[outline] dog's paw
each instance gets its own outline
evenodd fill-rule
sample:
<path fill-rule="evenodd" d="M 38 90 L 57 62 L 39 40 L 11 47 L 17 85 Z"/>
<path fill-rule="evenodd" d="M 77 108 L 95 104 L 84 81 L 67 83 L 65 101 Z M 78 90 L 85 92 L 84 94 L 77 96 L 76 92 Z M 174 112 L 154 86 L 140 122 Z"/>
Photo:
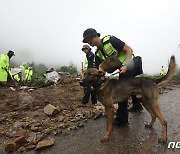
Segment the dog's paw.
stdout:
<path fill-rule="evenodd" d="M 158 143 L 166 143 L 167 141 L 167 139 L 159 138 L 158 139 Z"/>
<path fill-rule="evenodd" d="M 105 136 L 101 139 L 101 142 L 106 142 L 109 138 Z"/>
<path fill-rule="evenodd" d="M 145 128 L 152 128 L 152 126 L 148 124 L 145 124 Z"/>

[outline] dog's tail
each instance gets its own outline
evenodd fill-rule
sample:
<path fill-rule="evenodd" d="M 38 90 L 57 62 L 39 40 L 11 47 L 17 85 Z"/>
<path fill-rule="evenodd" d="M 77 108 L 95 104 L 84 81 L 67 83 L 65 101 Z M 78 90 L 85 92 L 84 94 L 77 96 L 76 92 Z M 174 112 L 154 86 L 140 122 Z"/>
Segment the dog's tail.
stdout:
<path fill-rule="evenodd" d="M 176 65 L 175 56 L 171 56 L 168 70 L 167 74 L 161 78 L 156 80 L 156 84 L 157 83 L 159 87 L 162 87 L 166 85 L 173 77 L 176 71 Z"/>

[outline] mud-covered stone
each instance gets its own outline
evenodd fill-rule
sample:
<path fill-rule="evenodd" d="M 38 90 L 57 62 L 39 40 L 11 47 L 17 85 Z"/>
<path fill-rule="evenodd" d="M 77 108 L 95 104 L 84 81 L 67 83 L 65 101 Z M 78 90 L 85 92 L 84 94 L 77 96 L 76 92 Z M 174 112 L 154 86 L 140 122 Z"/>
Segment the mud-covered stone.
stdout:
<path fill-rule="evenodd" d="M 44 113 L 45 113 L 50 116 L 52 116 L 58 113 L 59 111 L 60 113 L 60 107 L 56 107 L 50 104 L 48 104 L 44 109 Z"/>
<path fill-rule="evenodd" d="M 17 121 L 16 123 L 15 121 L 14 127 L 18 127 L 27 128 L 29 124 L 29 122 L 23 122 Z"/>
<path fill-rule="evenodd" d="M 59 115 L 57 118 L 59 122 L 62 122 L 63 121 L 65 117 L 63 115 Z"/>
<path fill-rule="evenodd" d="M 54 145 L 54 138 L 46 140 L 45 140 L 38 143 L 36 147 L 36 151 L 37 150 L 47 147 Z"/>
<path fill-rule="evenodd" d="M 26 130 L 23 129 L 18 131 L 13 134 L 13 138 L 15 138 L 23 136 L 26 138 L 28 136 Z"/>
<path fill-rule="evenodd" d="M 25 143 L 25 136 L 19 136 L 21 137 L 14 138 L 9 140 L 5 148 L 6 153 L 7 152 L 11 152 L 16 150 L 20 147 Z"/>

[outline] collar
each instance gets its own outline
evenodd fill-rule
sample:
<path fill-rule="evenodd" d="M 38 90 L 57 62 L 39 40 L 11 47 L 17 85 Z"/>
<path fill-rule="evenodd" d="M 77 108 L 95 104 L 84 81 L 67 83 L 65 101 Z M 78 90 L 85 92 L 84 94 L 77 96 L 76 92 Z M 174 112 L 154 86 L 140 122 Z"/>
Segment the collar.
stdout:
<path fill-rule="evenodd" d="M 100 91 L 98 90 L 102 89 L 103 85 L 105 85 L 105 81 L 107 80 L 101 80 L 101 81 L 98 85 L 94 86 L 93 87 L 95 92 Z"/>

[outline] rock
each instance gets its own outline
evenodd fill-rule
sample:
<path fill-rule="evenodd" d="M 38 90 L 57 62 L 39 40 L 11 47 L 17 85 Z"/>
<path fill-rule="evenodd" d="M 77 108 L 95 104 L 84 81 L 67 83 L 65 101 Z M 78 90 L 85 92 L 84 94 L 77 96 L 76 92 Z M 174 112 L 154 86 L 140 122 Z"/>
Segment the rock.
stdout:
<path fill-rule="evenodd" d="M 81 128 L 85 126 L 84 125 L 83 123 L 78 123 L 78 125 L 77 126 Z"/>
<path fill-rule="evenodd" d="M 60 113 L 60 109 L 50 104 L 48 104 L 44 109 L 44 113 L 45 113 L 50 116 L 52 116 L 58 113 L 59 111 Z"/>
<path fill-rule="evenodd" d="M 25 139 L 27 136 L 27 134 L 25 130 L 20 130 L 14 133 L 13 131 L 12 135 L 13 133 L 12 137 L 13 138 L 9 140 L 5 148 L 6 153 L 7 152 L 11 152 L 18 149 L 20 147 L 24 144 L 26 140 Z"/>
<path fill-rule="evenodd" d="M 39 133 L 36 135 L 36 140 L 39 141 L 43 139 L 46 135 Z"/>
<path fill-rule="evenodd" d="M 31 130 L 36 132 L 41 131 L 44 129 L 40 126 L 42 126 L 41 123 L 36 123 L 31 126 Z"/>
<path fill-rule="evenodd" d="M 67 128 L 67 125 L 65 123 L 61 123 L 63 124 L 59 124 L 59 128 L 64 128 L 62 129 Z"/>
<path fill-rule="evenodd" d="M 25 148 L 28 150 L 30 150 L 35 148 L 37 146 L 35 145 L 30 145 Z"/>
<path fill-rule="evenodd" d="M 31 128 L 32 131 L 39 131 L 39 127 L 35 127 L 34 124 Z"/>
<path fill-rule="evenodd" d="M 14 133 L 15 133 L 15 131 L 11 129 L 12 130 L 9 130 L 6 134 L 6 135 L 8 138 L 12 138 Z"/>
<path fill-rule="evenodd" d="M 7 119 L 5 117 L 1 117 L 0 119 L 0 123 L 1 123 Z"/>
<path fill-rule="evenodd" d="M 27 137 L 27 142 L 30 144 L 36 144 L 37 143 L 36 138 L 37 137 L 29 137 L 28 139 Z"/>
<path fill-rule="evenodd" d="M 29 137 L 27 138 L 27 142 L 30 144 L 36 144 L 37 143 L 36 138 L 37 134 L 33 132 L 31 132 L 30 134 L 29 132 Z"/>
<path fill-rule="evenodd" d="M 55 136 L 59 133 L 57 131 L 53 131 L 53 135 Z"/>
<path fill-rule="evenodd" d="M 13 138 L 21 137 L 22 136 L 26 138 L 27 137 L 27 133 L 26 130 L 21 130 L 17 131 L 17 132 L 13 134 Z"/>
<path fill-rule="evenodd" d="M 58 111 L 59 113 L 61 110 L 60 106 L 56 106 L 56 108 Z"/>
<path fill-rule="evenodd" d="M 80 120 L 81 118 L 80 117 L 76 117 L 76 118 L 69 120 L 72 122 L 76 122 Z M 82 119 L 83 119 L 83 118 L 82 117 Z"/>
<path fill-rule="evenodd" d="M 59 129 L 58 130 L 53 132 L 54 135 L 61 134 L 63 131 Z"/>
<path fill-rule="evenodd" d="M 54 145 L 54 138 L 46 140 L 45 140 L 38 143 L 36 147 L 36 151 L 37 150 L 47 147 Z"/>
<path fill-rule="evenodd" d="M 17 121 L 16 123 L 15 121 L 14 127 L 18 127 L 27 128 L 29 124 L 29 122 L 21 122 Z"/>
<path fill-rule="evenodd" d="M 101 111 L 105 109 L 105 107 L 101 105 L 102 106 L 99 105 L 94 107 L 96 108 L 95 109 L 99 111 L 101 110 Z"/>
<path fill-rule="evenodd" d="M 91 111 L 84 111 L 85 116 L 88 117 L 91 115 Z"/>
<path fill-rule="evenodd" d="M 19 153 L 21 153 L 25 151 L 26 150 L 25 147 L 20 147 L 18 150 Z"/>
<path fill-rule="evenodd" d="M 21 137 L 14 138 L 9 140 L 5 148 L 5 150 L 7 153 L 10 152 L 17 150 L 18 148 L 22 146 L 25 142 L 25 137 L 23 136 L 19 136 Z"/>
<path fill-rule="evenodd" d="M 57 118 L 59 122 L 63 122 L 63 121 L 65 117 L 63 115 L 59 115 L 58 118 Z"/>
<path fill-rule="evenodd" d="M 67 129 L 72 130 L 74 130 L 78 128 L 76 126 L 72 126 Z"/>
<path fill-rule="evenodd" d="M 51 133 L 51 129 L 49 128 L 45 129 L 41 132 L 44 134 L 50 134 Z"/>
<path fill-rule="evenodd" d="M 159 91 L 159 94 L 163 94 L 163 91 Z"/>
<path fill-rule="evenodd" d="M 42 124 L 38 122 L 34 124 L 35 127 L 39 127 L 43 125 Z"/>
<path fill-rule="evenodd" d="M 35 109 L 38 109 L 36 110 L 40 109 L 40 106 L 36 106 Z"/>

